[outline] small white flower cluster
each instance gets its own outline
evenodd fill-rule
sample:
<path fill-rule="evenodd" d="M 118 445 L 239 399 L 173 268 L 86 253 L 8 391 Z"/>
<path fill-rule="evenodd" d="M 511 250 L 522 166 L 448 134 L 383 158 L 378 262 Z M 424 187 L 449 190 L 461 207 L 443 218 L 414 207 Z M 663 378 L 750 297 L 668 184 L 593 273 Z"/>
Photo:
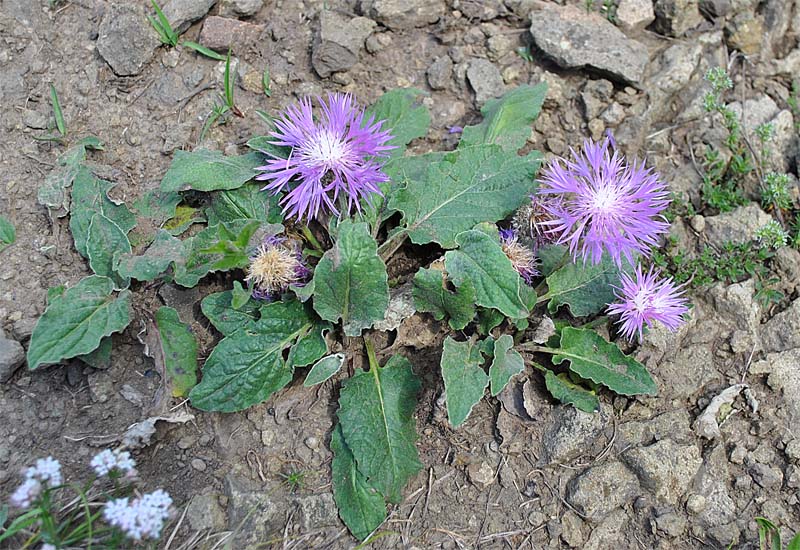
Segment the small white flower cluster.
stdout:
<path fill-rule="evenodd" d="M 139 498 L 131 501 L 126 497 L 109 501 L 106 505 L 103 513 L 104 517 L 109 524 L 122 530 L 126 536 L 137 541 L 145 539 L 154 539 L 158 538 L 163 527 L 170 514 L 170 508 L 172 504 L 172 498 L 164 491 L 159 489 L 151 493 L 145 494 Z"/>
<path fill-rule="evenodd" d="M 35 465 L 24 470 L 25 480 L 11 496 L 11 503 L 15 506 L 22 508 L 27 508 L 38 498 L 43 488 L 60 486 L 63 482 L 60 463 L 52 457 L 48 457 L 43 459 L 38 459 Z"/>
<path fill-rule="evenodd" d="M 93 458 L 90 465 L 98 476 L 106 476 L 113 472 L 120 474 L 125 474 L 130 476 L 136 474 L 135 465 L 136 465 L 129 452 L 123 451 L 106 449 Z"/>

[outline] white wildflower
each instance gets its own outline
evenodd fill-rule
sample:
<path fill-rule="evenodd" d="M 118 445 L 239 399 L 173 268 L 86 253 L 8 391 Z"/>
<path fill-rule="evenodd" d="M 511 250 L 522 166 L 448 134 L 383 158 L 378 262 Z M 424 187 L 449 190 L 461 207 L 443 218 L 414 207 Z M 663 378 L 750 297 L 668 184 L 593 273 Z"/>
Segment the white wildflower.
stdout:
<path fill-rule="evenodd" d="M 29 508 L 33 502 L 41 494 L 42 486 L 38 480 L 31 478 L 27 478 L 15 491 L 10 498 L 11 505 L 21 508 Z"/>
<path fill-rule="evenodd" d="M 109 524 L 119 528 L 128 537 L 135 540 L 154 539 L 159 537 L 165 521 L 169 518 L 172 499 L 165 491 L 160 489 L 132 501 L 127 498 L 116 499 L 108 502 L 103 513 L 104 517 Z"/>
<path fill-rule="evenodd" d="M 105 476 L 114 471 L 119 473 L 130 474 L 134 472 L 135 462 L 131 457 L 129 452 L 125 451 L 114 451 L 107 449 L 95 456 L 89 464 L 98 476 Z"/>

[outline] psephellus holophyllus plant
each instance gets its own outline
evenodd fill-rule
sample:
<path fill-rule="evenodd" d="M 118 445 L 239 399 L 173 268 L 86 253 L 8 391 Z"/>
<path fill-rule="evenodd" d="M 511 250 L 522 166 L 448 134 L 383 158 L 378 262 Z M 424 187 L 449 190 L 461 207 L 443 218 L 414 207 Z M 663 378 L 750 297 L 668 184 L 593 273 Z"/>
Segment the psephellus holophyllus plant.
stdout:
<path fill-rule="evenodd" d="M 587 143 L 569 159 L 554 159 L 536 179 L 543 157 L 537 150 L 522 154 L 546 93 L 544 85 L 519 87 L 484 106 L 482 123 L 462 128 L 457 149 L 410 155 L 406 146 L 427 134 L 430 118 L 416 89 L 392 90 L 364 110 L 349 95 L 331 94 L 323 100 L 302 99 L 279 115 L 267 135 L 251 138 L 246 155 L 226 156 L 208 150 L 178 151 L 158 190 L 136 201 L 137 216 L 149 218 L 147 227 L 164 227 L 132 244 L 128 236 L 138 219 L 125 205 L 107 205 L 107 186 L 80 168 L 86 145 L 63 161 L 89 179 L 75 181 L 71 192 L 85 203 L 104 204 L 102 212 L 72 212 L 71 226 L 77 247 L 96 273 L 71 288 L 51 288 L 48 307 L 34 331 L 28 354 L 30 368 L 78 357 L 94 362 L 109 353 L 110 335 L 131 323 L 131 293 L 158 279 L 193 288 L 212 272 L 227 272 L 232 289 L 205 295 L 200 308 L 218 334 L 218 342 L 200 362 L 194 335 L 175 309 L 164 307 L 143 316 L 149 347 L 163 350 L 155 359 L 173 398 L 186 397 L 196 409 L 235 413 L 269 400 L 305 369 L 303 386 L 338 385 L 338 408 L 330 441 L 332 490 L 342 519 L 356 538 L 364 541 L 380 526 L 422 466 L 416 446 L 416 411 L 422 365 L 399 353 L 406 342 L 375 350 L 375 332 L 399 329 L 409 315 L 424 316 L 433 328 L 444 331 L 440 363 L 442 382 L 432 389 L 442 396 L 452 428 L 459 429 L 479 402 L 515 390 L 519 377 L 542 376 L 553 398 L 590 412 L 598 410 L 608 391 L 626 395 L 655 395 L 657 386 L 644 366 L 588 326 L 619 326 L 619 339 L 643 338 L 647 327 L 659 321 L 673 331 L 687 311 L 681 288 L 636 265 L 668 228 L 662 214 L 668 202 L 665 184 L 639 161 L 626 161 L 610 140 Z M 105 519 L 132 536 L 149 537 L 164 518 L 167 499 L 121 494 Z M 128 466 L 124 456 L 105 455 L 97 460 L 96 471 L 122 472 Z M 143 507 L 154 523 L 132 524 L 130 510 Z M 178 205 L 189 190 L 191 205 Z M 188 238 L 181 232 L 199 224 Z"/>

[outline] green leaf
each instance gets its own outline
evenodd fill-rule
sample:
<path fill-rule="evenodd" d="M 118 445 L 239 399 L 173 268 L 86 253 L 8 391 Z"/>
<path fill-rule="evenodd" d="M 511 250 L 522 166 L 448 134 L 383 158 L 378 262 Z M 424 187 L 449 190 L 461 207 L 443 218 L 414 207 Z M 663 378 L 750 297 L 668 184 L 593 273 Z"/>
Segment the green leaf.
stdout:
<path fill-rule="evenodd" d="M 165 369 L 172 391 L 172 397 L 185 397 L 197 382 L 197 342 L 189 327 L 181 322 L 177 310 L 163 305 L 156 311 L 155 320 L 159 335 L 160 347 L 160 353 L 163 358 Z"/>
<path fill-rule="evenodd" d="M 190 393 L 191 404 L 200 410 L 227 412 L 239 411 L 264 401 L 291 381 L 295 367 L 310 364 L 326 353 L 325 343 L 322 333 L 328 326 L 316 322 L 298 301 L 285 302 L 274 302 L 263 307 L 261 319 L 251 323 L 221 340 L 206 360 L 202 380 Z M 289 350 L 288 359 L 283 358 L 284 350 Z"/>
<path fill-rule="evenodd" d="M 183 233 L 192 225 L 196 223 L 201 223 L 206 221 L 205 217 L 199 209 L 186 205 L 181 205 L 176 208 L 175 216 L 164 222 L 163 229 L 167 231 L 172 235 L 177 236 Z"/>
<path fill-rule="evenodd" d="M 799 533 L 794 536 L 794 537 L 788 544 L 786 550 L 800 550 L 800 533 Z"/>
<path fill-rule="evenodd" d="M 252 293 L 252 288 L 244 289 L 240 281 L 233 281 L 232 299 L 231 301 L 232 307 L 236 310 L 241 309 L 250 300 Z"/>
<path fill-rule="evenodd" d="M 494 396 L 498 395 L 508 383 L 512 377 L 520 373 L 524 370 L 524 361 L 521 355 L 517 351 L 513 349 L 514 342 L 512 336 L 505 334 L 498 338 L 494 344 L 493 353 L 493 361 L 489 369 L 491 395 Z"/>
<path fill-rule="evenodd" d="M 101 341 L 98 347 L 88 354 L 76 356 L 76 358 L 93 368 L 100 369 L 106 369 L 111 366 L 112 338 L 110 337 L 104 337 Z"/>
<path fill-rule="evenodd" d="M 349 220 L 342 220 L 334 246 L 323 255 L 314 272 L 314 308 L 323 319 L 334 322 L 341 318 L 345 334 L 349 336 L 359 336 L 362 330 L 369 327 L 375 322 L 383 319 L 389 302 L 388 278 L 385 265 L 377 253 L 377 242 L 370 236 L 367 223 L 354 223 Z"/>
<path fill-rule="evenodd" d="M 338 416 L 345 441 L 355 458 L 359 471 L 365 476 L 367 483 L 377 489 L 391 502 L 400 503 L 402 489 L 410 478 L 422 468 L 415 445 L 416 431 L 414 415 L 420 383 L 418 378 L 412 371 L 411 364 L 403 356 L 393 356 L 383 368 L 375 365 L 368 371 L 358 369 L 352 377 L 344 381 L 340 392 Z"/>
<path fill-rule="evenodd" d="M 124 204 L 118 205 L 106 196 L 115 184 L 100 179 L 93 175 L 87 167 L 81 165 L 74 180 L 72 192 L 72 212 L 69 225 L 76 249 L 83 257 L 88 258 L 87 242 L 89 235 L 89 228 L 92 219 L 96 214 L 100 214 L 115 223 L 125 235 L 136 225 L 136 219 Z"/>
<path fill-rule="evenodd" d="M 336 353 L 322 358 L 315 363 L 307 375 L 303 386 L 310 387 L 325 382 L 337 373 L 343 365 L 345 360 L 345 355 L 342 353 Z"/>
<path fill-rule="evenodd" d="M 540 261 L 539 270 L 543 276 L 547 277 L 555 271 L 567 263 L 572 261 L 568 251 L 567 247 L 560 245 L 546 245 L 541 247 L 537 251 L 537 255 Z"/>
<path fill-rule="evenodd" d="M 374 487 L 370 486 L 365 477 L 358 469 L 355 458 L 346 443 L 342 434 L 341 426 L 337 424 L 331 435 L 330 447 L 333 454 L 332 467 L 332 476 L 333 494 L 340 516 L 352 534 L 359 540 L 363 540 L 383 522 L 386 517 L 387 511 L 383 496 Z"/>
<path fill-rule="evenodd" d="M 429 312 L 438 321 L 442 320 L 445 316 L 449 317 L 449 326 L 454 330 L 462 330 L 472 321 L 476 312 L 475 303 L 476 299 L 474 285 L 467 279 L 453 292 L 447 289 L 443 271 L 435 269 L 422 269 L 418 271 L 414 278 L 412 292 L 416 310 L 420 312 Z"/>
<path fill-rule="evenodd" d="M 130 284 L 130 279 L 116 274 L 114 268 L 116 261 L 121 254 L 130 254 L 132 250 L 131 245 L 124 231 L 116 223 L 99 213 L 93 216 L 89 225 L 87 237 L 86 250 L 91 269 L 98 275 L 110 278 L 115 282 L 117 288 L 127 288 Z"/>
<path fill-rule="evenodd" d="M 499 242 L 480 230 L 470 230 L 459 234 L 456 239 L 460 249 L 449 251 L 445 254 L 446 271 L 456 287 L 462 287 L 465 283 L 474 285 L 477 305 L 498 310 L 508 317 L 517 318 L 527 317 L 529 313 L 520 296 L 520 288 L 523 282 L 502 249 Z"/>
<path fill-rule="evenodd" d="M 111 279 L 95 275 L 81 280 L 77 285 L 67 290 L 60 296 L 52 298 L 44 314 L 39 319 L 33 331 L 27 355 L 28 367 L 33 369 L 46 364 L 55 364 L 67 359 L 90 353 L 99 346 L 103 338 L 124 329 L 130 323 L 130 308 L 131 294 L 127 290 L 120 292 L 117 297 L 113 297 L 114 284 Z"/>
<path fill-rule="evenodd" d="M 66 136 L 67 132 L 66 125 L 57 92 L 54 86 L 51 83 L 50 88 L 50 97 L 57 129 L 62 136 Z"/>
<path fill-rule="evenodd" d="M 507 153 L 499 145 L 484 145 L 461 149 L 444 155 L 438 163 L 431 160 L 423 174 L 408 173 L 398 182 L 402 187 L 395 192 L 389 201 L 389 208 L 402 212 L 404 225 L 412 242 L 419 244 L 434 242 L 446 248 L 454 248 L 456 235 L 471 228 L 479 222 L 501 220 L 516 210 L 528 197 L 535 187 L 534 177 L 541 158 L 538 153 L 523 157 Z M 425 162 L 427 155 L 422 155 L 416 166 Z"/>
<path fill-rule="evenodd" d="M 183 200 L 178 192 L 164 192 L 159 189 L 155 189 L 147 192 L 132 203 L 131 207 L 137 217 L 137 227 L 128 235 L 133 247 L 150 243 L 156 234 L 168 220 L 175 216 L 178 204 Z"/>
<path fill-rule="evenodd" d="M 406 145 L 416 138 L 425 136 L 431 121 L 428 111 L 418 100 L 420 96 L 425 94 L 421 90 L 412 88 L 399 88 L 384 93 L 377 102 L 366 110 L 366 117 L 374 116 L 375 121 L 385 121 L 381 129 L 388 130 L 394 138 L 387 143 L 397 148 L 389 152 L 392 158 L 402 157 L 405 151 Z"/>
<path fill-rule="evenodd" d="M 759 534 L 759 546 L 761 550 L 767 550 L 768 545 L 770 550 L 782 550 L 782 544 L 780 535 L 780 531 L 776 525 L 766 518 L 760 517 L 756 517 L 755 520 L 758 526 Z"/>
<path fill-rule="evenodd" d="M 207 295 L 201 302 L 201 311 L 209 320 L 215 328 L 225 336 L 229 336 L 238 330 L 256 321 L 260 318 L 259 310 L 262 304 L 252 299 L 239 308 L 234 308 L 232 302 L 232 290 Z"/>
<path fill-rule="evenodd" d="M 228 190 L 240 187 L 256 175 L 256 168 L 264 164 L 263 155 L 254 152 L 234 157 L 227 157 L 218 152 L 200 149 L 193 152 L 177 150 L 170 167 L 161 182 L 161 190 L 166 192 L 185 191 L 191 189 L 202 191 Z"/>
<path fill-rule="evenodd" d="M 620 270 L 608 254 L 604 254 L 601 263 L 594 264 L 590 261 L 585 264 L 577 263 L 571 261 L 547 277 L 548 292 L 542 299 L 549 298 L 548 309 L 551 313 L 555 313 L 559 306 L 567 304 L 572 315 L 576 317 L 582 317 L 592 315 L 604 309 L 607 305 L 615 300 L 613 285 L 618 285 L 620 281 Z"/>
<path fill-rule="evenodd" d="M 252 220 L 275 224 L 282 223 L 283 217 L 277 204 L 278 197 L 262 190 L 260 184 L 247 184 L 237 189 L 214 193 L 209 206 L 206 211 L 210 226 L 220 222 L 232 222 L 240 220 Z"/>
<path fill-rule="evenodd" d="M 621 395 L 656 395 L 657 386 L 644 366 L 631 357 L 624 355 L 615 344 L 609 343 L 592 330 L 565 327 L 561 333 L 560 348 L 553 357 L 553 364 L 560 364 L 565 360 L 570 361 L 570 369 L 583 378 L 604 386 Z"/>
<path fill-rule="evenodd" d="M 161 229 L 156 235 L 155 239 L 143 255 L 123 254 L 118 257 L 115 269 L 121 277 L 127 277 L 142 281 L 152 281 L 167 270 L 173 262 L 179 263 L 184 262 L 187 253 L 184 242 Z"/>
<path fill-rule="evenodd" d="M 63 209 L 64 216 L 70 209 L 70 198 L 67 190 L 73 183 L 85 159 L 87 147 L 85 143 L 81 142 L 66 150 L 56 161 L 56 165 L 48 174 L 37 192 L 38 203 L 53 209 Z"/>
<path fill-rule="evenodd" d="M 182 43 L 182 45 L 196 51 L 201 54 L 212 59 L 220 61 L 225 61 L 226 57 L 202 45 L 192 41 L 184 40 Z"/>
<path fill-rule="evenodd" d="M 478 308 L 478 330 L 480 334 L 487 335 L 504 321 L 505 317 L 502 313 L 494 309 Z"/>
<path fill-rule="evenodd" d="M 542 83 L 535 86 L 522 85 L 505 94 L 501 98 L 489 100 L 481 110 L 484 120 L 478 125 L 465 127 L 459 144 L 459 148 L 482 144 L 497 144 L 507 151 L 516 152 L 524 146 L 531 134 L 531 125 L 539 115 L 547 92 L 547 83 Z"/>
<path fill-rule="evenodd" d="M 0 216 L 0 252 L 12 244 L 16 241 L 16 232 L 15 228 L 9 220 L 2 216 Z"/>
<path fill-rule="evenodd" d="M 547 389 L 554 398 L 562 402 L 571 404 L 579 410 L 589 413 L 600 411 L 600 403 L 596 394 L 572 382 L 565 373 L 557 375 L 548 369 L 545 374 L 545 384 Z"/>
<path fill-rule="evenodd" d="M 441 369 L 445 387 L 448 418 L 452 426 L 458 427 L 466 420 L 475 404 L 483 397 L 485 390 L 489 383 L 489 377 L 482 368 L 483 358 L 479 347 L 475 341 L 458 342 L 449 337 L 445 338 L 441 360 Z"/>

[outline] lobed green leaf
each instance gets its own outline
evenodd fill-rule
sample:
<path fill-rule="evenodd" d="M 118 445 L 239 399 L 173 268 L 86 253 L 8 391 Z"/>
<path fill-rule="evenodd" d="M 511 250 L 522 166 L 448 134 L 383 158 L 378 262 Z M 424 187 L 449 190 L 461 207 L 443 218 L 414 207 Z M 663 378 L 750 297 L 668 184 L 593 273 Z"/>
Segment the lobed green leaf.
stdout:
<path fill-rule="evenodd" d="M 490 387 L 491 396 L 495 396 L 499 394 L 513 377 L 524 370 L 524 361 L 521 355 L 517 351 L 513 349 L 514 342 L 512 336 L 505 334 L 497 339 L 494 343 L 493 352 L 493 360 L 489 369 Z"/>
<path fill-rule="evenodd" d="M 191 152 L 180 150 L 176 151 L 171 165 L 161 182 L 161 190 L 165 192 L 185 191 L 190 189 L 207 192 L 218 190 L 227 190 L 239 188 L 254 177 L 257 173 L 256 168 L 264 164 L 263 155 L 254 152 L 234 157 L 228 157 L 219 152 L 201 149 Z"/>
<path fill-rule="evenodd" d="M 599 312 L 608 304 L 616 300 L 613 285 L 618 285 L 620 281 L 620 270 L 608 254 L 604 254 L 600 263 L 596 264 L 588 262 L 581 264 L 570 261 L 555 271 L 547 277 L 548 292 L 543 298 L 549 298 L 548 309 L 551 313 L 555 313 L 559 306 L 567 304 L 571 314 L 576 317 L 582 317 L 592 315 Z"/>
<path fill-rule="evenodd" d="M 597 395 L 593 392 L 571 381 L 566 373 L 559 374 L 557 375 L 548 369 L 545 374 L 545 384 L 547 389 L 554 398 L 564 403 L 571 404 L 579 410 L 589 413 L 600 411 L 600 403 Z"/>
<path fill-rule="evenodd" d="M 467 279 L 453 292 L 447 289 L 444 272 L 437 269 L 429 269 L 421 268 L 414 277 L 412 292 L 416 311 L 431 313 L 436 320 L 442 320 L 445 316 L 449 317 L 448 324 L 454 330 L 462 330 L 472 321 L 476 313 L 475 303 L 476 299 L 474 285 Z"/>
<path fill-rule="evenodd" d="M 482 368 L 483 360 L 480 347 L 474 340 L 463 342 L 457 342 L 448 336 L 444 342 L 441 360 L 441 368 L 445 389 L 448 418 L 452 426 L 458 427 L 466 420 L 475 404 L 483 397 L 485 390 L 489 383 L 489 377 Z"/>
<path fill-rule="evenodd" d="M 234 308 L 232 301 L 232 290 L 207 295 L 201 302 L 201 311 L 209 320 L 216 329 L 224 335 L 228 336 L 256 321 L 260 318 L 260 310 L 261 304 L 255 300 L 251 299 L 239 308 Z"/>

